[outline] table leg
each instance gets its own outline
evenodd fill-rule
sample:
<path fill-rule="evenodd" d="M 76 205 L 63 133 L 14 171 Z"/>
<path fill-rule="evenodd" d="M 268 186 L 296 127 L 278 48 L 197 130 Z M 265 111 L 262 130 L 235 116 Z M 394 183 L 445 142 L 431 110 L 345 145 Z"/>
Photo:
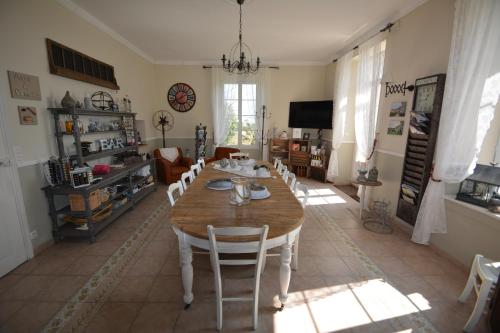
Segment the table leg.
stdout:
<path fill-rule="evenodd" d="M 281 246 L 281 252 L 280 257 L 281 261 L 280 272 L 280 294 L 279 298 L 281 302 L 281 308 L 283 309 L 287 301 L 288 295 L 288 290 L 290 282 L 291 274 L 291 268 L 290 266 L 292 254 L 292 246 L 293 240 L 287 240 L 287 242 Z"/>
<path fill-rule="evenodd" d="M 366 186 L 362 185 L 360 185 L 360 191 L 361 189 L 360 198 L 360 220 L 362 220 L 363 214 L 363 212 L 365 208 L 365 198 Z"/>
<path fill-rule="evenodd" d="M 192 292 L 193 278 L 192 255 L 192 249 L 190 244 L 186 241 L 182 235 L 179 235 L 180 253 L 181 273 L 182 277 L 182 281 L 184 293 L 183 299 L 188 307 L 192 302 L 194 297 Z"/>

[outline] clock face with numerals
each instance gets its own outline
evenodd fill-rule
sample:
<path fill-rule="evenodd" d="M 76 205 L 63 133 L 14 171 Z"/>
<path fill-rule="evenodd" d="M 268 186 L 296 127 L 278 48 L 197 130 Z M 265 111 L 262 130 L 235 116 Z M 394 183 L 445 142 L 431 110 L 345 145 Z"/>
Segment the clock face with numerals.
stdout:
<path fill-rule="evenodd" d="M 417 86 L 417 90 L 416 95 L 417 93 L 415 104 L 415 111 L 426 112 L 424 113 L 429 113 L 433 111 L 434 102 L 436 91 L 436 84 L 428 84 L 430 85 Z"/>
<path fill-rule="evenodd" d="M 179 112 L 186 112 L 190 110 L 195 104 L 196 100 L 196 95 L 193 89 L 188 85 L 184 83 L 176 83 L 168 90 L 167 97 L 170 106 L 175 110 Z"/>

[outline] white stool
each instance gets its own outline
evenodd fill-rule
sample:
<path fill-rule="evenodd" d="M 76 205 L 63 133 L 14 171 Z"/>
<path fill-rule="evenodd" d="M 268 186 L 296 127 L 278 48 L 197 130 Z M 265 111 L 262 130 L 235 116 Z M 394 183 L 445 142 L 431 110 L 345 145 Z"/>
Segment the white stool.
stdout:
<path fill-rule="evenodd" d="M 494 262 L 486 258 L 481 255 L 477 254 L 474 259 L 472 265 L 468 280 L 464 289 L 458 300 L 462 303 L 464 303 L 470 294 L 473 287 L 478 297 L 473 311 L 466 324 L 463 328 L 464 332 L 471 332 L 479 320 L 485 308 L 486 304 L 490 297 L 490 293 L 495 289 L 500 272 L 500 262 Z"/>

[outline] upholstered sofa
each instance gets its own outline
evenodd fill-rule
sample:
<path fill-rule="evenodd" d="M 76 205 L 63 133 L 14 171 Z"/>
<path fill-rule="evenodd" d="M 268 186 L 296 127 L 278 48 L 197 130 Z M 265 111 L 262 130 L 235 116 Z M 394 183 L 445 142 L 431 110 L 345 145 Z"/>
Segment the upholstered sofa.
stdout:
<path fill-rule="evenodd" d="M 205 158 L 205 163 L 209 163 L 215 161 L 220 160 L 224 158 L 228 158 L 229 160 L 229 154 L 232 153 L 240 152 L 240 149 L 227 147 L 217 147 L 215 150 L 214 155 L 213 157 L 209 157 Z"/>
<path fill-rule="evenodd" d="M 170 184 L 179 180 L 182 174 L 183 173 L 189 171 L 191 166 L 193 162 L 191 158 L 183 157 L 181 149 L 177 147 L 178 154 L 173 162 L 169 160 L 162 155 L 160 149 L 156 149 L 153 153 L 156 160 L 157 175 L 159 180 L 167 184 Z"/>

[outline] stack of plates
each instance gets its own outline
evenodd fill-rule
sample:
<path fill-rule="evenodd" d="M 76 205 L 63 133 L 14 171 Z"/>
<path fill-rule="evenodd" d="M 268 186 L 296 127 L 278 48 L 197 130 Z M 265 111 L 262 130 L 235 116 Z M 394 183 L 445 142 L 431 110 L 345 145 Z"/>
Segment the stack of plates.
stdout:
<path fill-rule="evenodd" d="M 256 200 L 264 199 L 269 198 L 271 194 L 270 193 L 267 188 L 267 187 L 259 185 L 252 185 L 251 192 L 251 199 Z"/>

